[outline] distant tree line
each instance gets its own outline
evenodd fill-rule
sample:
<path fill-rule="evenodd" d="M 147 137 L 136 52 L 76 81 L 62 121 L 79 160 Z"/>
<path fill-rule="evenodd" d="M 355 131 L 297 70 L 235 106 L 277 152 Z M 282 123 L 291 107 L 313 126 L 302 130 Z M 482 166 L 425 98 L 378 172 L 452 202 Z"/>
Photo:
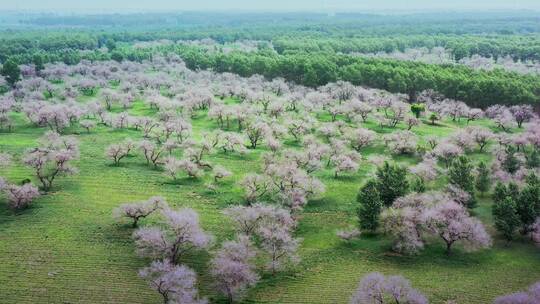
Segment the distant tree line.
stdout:
<path fill-rule="evenodd" d="M 462 100 L 474 107 L 486 107 L 493 104 L 518 104 L 523 103 L 534 104 L 538 102 L 540 89 L 540 78 L 536 76 L 524 75 L 497 70 L 491 71 L 481 71 L 462 66 L 450 65 L 436 65 L 377 58 L 363 58 L 347 55 L 341 55 L 330 53 L 310 53 L 278 54 L 263 51 L 252 53 L 238 52 L 226 53 L 210 53 L 194 47 L 176 46 L 174 51 L 182 57 L 188 66 L 193 69 L 212 69 L 218 72 L 230 72 L 245 76 L 259 74 L 269 78 L 281 77 L 299 84 L 314 87 L 339 80 L 345 80 L 357 85 L 362 85 L 387 90 L 391 92 L 408 94 L 410 101 L 415 101 L 418 94 L 427 89 L 434 89 L 449 98 Z"/>

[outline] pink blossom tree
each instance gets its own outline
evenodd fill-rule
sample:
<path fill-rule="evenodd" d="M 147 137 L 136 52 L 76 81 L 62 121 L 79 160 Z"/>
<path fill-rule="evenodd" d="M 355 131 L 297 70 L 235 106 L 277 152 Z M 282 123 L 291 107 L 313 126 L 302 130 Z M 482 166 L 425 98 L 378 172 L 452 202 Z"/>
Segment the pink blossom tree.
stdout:
<path fill-rule="evenodd" d="M 368 146 L 373 143 L 373 142 L 376 138 L 376 133 L 373 131 L 366 129 L 362 128 L 358 128 L 352 130 L 346 134 L 347 139 L 348 139 L 352 148 L 359 152 L 363 148 Z"/>
<path fill-rule="evenodd" d="M 494 134 L 489 129 L 481 127 L 471 127 L 466 129 L 466 132 L 468 132 L 479 147 L 481 153 L 484 149 L 489 142 L 490 140 L 494 138 Z"/>
<path fill-rule="evenodd" d="M 0 167 L 6 167 L 12 164 L 12 158 L 10 154 L 4 153 L 0 153 Z"/>
<path fill-rule="evenodd" d="M 392 276 L 386 277 L 379 273 L 370 273 L 362 278 L 357 289 L 353 295 L 350 302 L 352 304 L 378 304 L 393 303 L 416 304 L 427 304 L 428 302 L 427 298 L 418 291 L 412 288 L 409 281 L 401 276 Z"/>
<path fill-rule="evenodd" d="M 464 102 L 448 99 L 447 99 L 442 102 L 443 107 L 442 112 L 445 116 L 448 116 L 452 118 L 452 121 L 460 121 L 461 117 L 463 117 L 469 112 L 469 108 Z"/>
<path fill-rule="evenodd" d="M 444 162 L 447 168 L 448 167 L 454 158 L 463 154 L 464 153 L 462 149 L 458 146 L 454 144 L 447 141 L 444 141 L 437 145 L 433 151 L 434 155 L 440 160 Z"/>
<path fill-rule="evenodd" d="M 312 123 L 308 120 L 304 119 L 291 119 L 293 118 L 286 120 L 286 125 L 288 132 L 294 139 L 294 140 L 298 142 L 301 141 L 302 137 L 308 134 L 313 127 Z"/>
<path fill-rule="evenodd" d="M 408 154 L 416 152 L 418 138 L 415 134 L 410 131 L 397 131 L 390 134 L 384 136 L 384 139 L 391 153 L 399 155 L 402 154 Z"/>
<path fill-rule="evenodd" d="M 242 206 L 238 205 L 227 208 L 223 213 L 233 220 L 234 228 L 237 233 L 253 236 L 257 234 L 261 226 L 266 222 L 271 221 L 275 221 L 289 230 L 293 228 L 296 224 L 289 211 L 285 209 L 275 206 L 261 203 L 257 203 L 250 206 Z"/>
<path fill-rule="evenodd" d="M 270 188 L 270 180 L 265 176 L 257 174 L 247 174 L 244 178 L 239 184 L 244 188 L 246 201 L 250 204 L 254 203 L 267 194 Z"/>
<path fill-rule="evenodd" d="M 355 228 L 349 228 L 351 229 L 339 230 L 336 233 L 336 234 L 339 238 L 345 241 L 350 241 L 355 238 L 359 237 L 361 235 L 361 231 L 359 229 Z"/>
<path fill-rule="evenodd" d="M 239 235 L 235 241 L 228 241 L 224 242 L 221 248 L 210 262 L 210 273 L 214 279 L 216 288 L 221 294 L 225 295 L 230 303 L 241 300 L 248 288 L 253 286 L 259 281 L 259 276 L 257 275 L 253 261 L 257 253 L 248 236 L 244 235 Z"/>
<path fill-rule="evenodd" d="M 319 127 L 317 131 L 329 142 L 330 142 L 330 140 L 340 135 L 341 132 L 335 123 L 324 123 Z"/>
<path fill-rule="evenodd" d="M 411 116 L 407 116 L 405 119 L 405 123 L 407 126 L 407 130 L 409 130 L 409 131 L 414 127 L 420 125 L 420 120 L 418 118 Z"/>
<path fill-rule="evenodd" d="M 465 115 L 467 119 L 467 124 L 468 124 L 472 121 L 478 120 L 484 116 L 484 112 L 480 109 L 476 108 L 471 108 L 473 109 L 469 109 L 465 114 Z"/>
<path fill-rule="evenodd" d="M 496 115 L 493 119 L 493 120 L 497 127 L 501 129 L 502 131 L 507 132 L 513 127 L 515 126 L 515 122 L 514 118 L 512 114 L 508 109 L 504 109 L 503 111 Z"/>
<path fill-rule="evenodd" d="M 452 245 L 459 241 L 465 243 L 465 248 L 471 251 L 489 247 L 491 243 L 491 239 L 480 221 L 469 215 L 465 207 L 455 202 L 448 194 L 433 192 L 431 193 L 413 194 L 397 199 L 392 206 L 383 212 L 381 216 L 385 232 L 393 236 L 394 240 L 394 249 L 399 252 L 415 252 L 422 248 L 426 239 L 424 235 L 428 234 L 440 237 L 447 244 L 447 254 L 450 254 Z"/>
<path fill-rule="evenodd" d="M 225 132 L 221 134 L 221 139 L 218 145 L 220 149 L 222 149 L 224 153 L 231 153 L 236 152 L 242 154 L 243 154 L 247 152 L 247 150 L 244 144 L 244 138 L 240 134 L 232 132 Z"/>
<path fill-rule="evenodd" d="M 195 272 L 186 266 L 180 265 L 182 266 L 176 265 L 167 260 L 162 261 L 155 261 L 149 266 L 144 268 L 139 271 L 139 276 L 147 281 L 150 287 L 156 291 L 162 296 L 164 304 L 176 303 L 189 304 L 206 304 L 207 300 L 199 298 L 196 286 L 196 276 Z"/>
<path fill-rule="evenodd" d="M 467 250 L 475 250 L 491 246 L 491 239 L 480 221 L 470 216 L 465 208 L 457 203 L 452 201 L 443 201 L 427 211 L 425 215 L 426 219 L 426 227 L 431 233 L 440 237 L 446 244 L 446 250 L 447 254 L 451 254 L 451 248 L 454 243 L 459 241 L 464 242 Z"/>
<path fill-rule="evenodd" d="M 48 132 L 39 140 L 41 144 L 39 147 L 28 150 L 23 157 L 23 163 L 34 170 L 34 173 L 41 183 L 43 190 L 48 191 L 52 187 L 53 183 L 58 176 L 74 174 L 77 170 L 70 163 L 79 157 L 78 143 L 74 137 L 63 137 L 55 132 Z"/>
<path fill-rule="evenodd" d="M 50 130 L 55 132 L 60 133 L 70 124 L 70 120 L 67 114 L 67 110 L 66 106 L 62 104 L 58 104 L 54 105 L 50 104 L 46 105 L 37 111 L 36 116 L 36 123 L 40 126 L 48 126 Z"/>
<path fill-rule="evenodd" d="M 163 197 L 152 197 L 145 201 L 130 203 L 123 204 L 113 210 L 113 215 L 116 219 L 127 218 L 132 219 L 132 227 L 136 228 L 140 220 L 149 216 L 153 213 L 159 210 L 167 209 L 168 207 L 167 203 Z"/>
<path fill-rule="evenodd" d="M 265 221 L 259 229 L 258 234 L 261 240 L 261 247 L 269 257 L 269 262 L 267 267 L 273 275 L 278 271 L 284 268 L 289 263 L 295 264 L 299 262 L 299 257 L 297 254 L 297 250 L 300 244 L 301 240 L 293 237 L 289 228 L 276 221 Z"/>
<path fill-rule="evenodd" d="M 87 133 L 90 133 L 90 130 L 95 128 L 96 126 L 96 122 L 92 120 L 83 120 L 79 122 L 80 127 L 86 129 Z"/>
<path fill-rule="evenodd" d="M 27 183 L 21 186 L 12 184 L 7 185 L 3 187 L 4 192 L 7 198 L 9 208 L 13 210 L 20 210 L 28 207 L 32 201 L 36 199 L 40 195 L 38 190 L 35 186 L 30 183 Z"/>
<path fill-rule="evenodd" d="M 139 142 L 139 147 L 143 153 L 145 157 L 147 164 L 148 164 L 152 163 L 155 168 L 156 168 L 161 161 L 161 157 L 164 151 L 163 147 L 155 144 L 148 140 L 141 140 L 143 141 Z"/>
<path fill-rule="evenodd" d="M 128 139 L 123 142 L 119 144 L 113 144 L 107 147 L 105 151 L 106 156 L 110 159 L 114 161 L 113 162 L 115 166 L 119 166 L 121 160 L 129 155 L 132 150 L 135 146 L 135 143 L 130 139 Z"/>
<path fill-rule="evenodd" d="M 467 129 L 463 129 L 456 132 L 450 136 L 449 140 L 460 148 L 465 151 L 470 151 L 474 148 L 475 144 L 475 141 L 471 133 Z"/>
<path fill-rule="evenodd" d="M 422 236 L 424 222 L 421 215 L 427 207 L 424 201 L 424 196 L 415 195 L 415 196 L 396 201 L 396 205 L 384 210 L 381 216 L 383 231 L 394 239 L 393 244 L 393 250 L 402 253 L 413 253 L 418 251 L 424 247 L 424 242 Z"/>
<path fill-rule="evenodd" d="M 250 146 L 251 149 L 256 149 L 258 144 L 265 136 L 269 134 L 270 130 L 269 126 L 266 123 L 258 121 L 251 121 L 245 124 L 245 132 L 249 140 L 251 145 Z"/>
<path fill-rule="evenodd" d="M 357 172 L 359 168 L 360 155 L 355 152 L 348 152 L 350 153 L 345 153 L 338 155 L 336 155 L 331 158 L 331 162 L 334 167 L 334 177 L 337 178 L 341 173 L 348 172 L 353 174 Z"/>
<path fill-rule="evenodd" d="M 531 285 L 527 291 L 523 292 L 519 292 L 499 297 L 494 300 L 493 304 L 529 304 L 540 303 L 540 282 L 536 282 L 535 284 Z"/>
<path fill-rule="evenodd" d="M 510 108 L 510 112 L 511 112 L 518 127 L 521 128 L 524 122 L 527 122 L 536 117 L 533 107 L 530 105 L 515 105 Z"/>
<path fill-rule="evenodd" d="M 540 217 L 538 217 L 532 226 L 531 230 L 532 230 L 531 232 L 533 240 L 535 243 L 540 244 Z"/>
<path fill-rule="evenodd" d="M 178 177 L 178 173 L 180 172 L 181 168 L 181 161 L 178 159 L 174 157 L 170 156 L 171 157 L 166 157 L 164 160 L 163 168 L 166 175 L 170 176 L 172 179 L 176 181 Z"/>
<path fill-rule="evenodd" d="M 148 227 L 140 228 L 134 232 L 133 237 L 135 240 L 138 254 L 143 257 L 166 259 L 170 260 L 174 263 L 178 263 L 183 256 L 189 251 L 193 249 L 205 249 L 210 245 L 211 237 L 200 227 L 198 215 L 194 210 L 188 209 L 177 211 L 169 209 L 164 209 L 161 214 L 164 218 L 163 227 Z"/>
<path fill-rule="evenodd" d="M 414 166 L 411 166 L 409 169 L 410 172 L 423 180 L 424 182 L 431 181 L 437 178 L 438 174 L 436 159 L 429 155 L 425 155 L 421 162 Z"/>
<path fill-rule="evenodd" d="M 292 149 L 284 151 L 283 156 L 284 154 L 285 159 L 289 160 L 295 163 L 297 167 L 303 169 L 309 174 L 310 174 L 322 168 L 323 166 L 323 159 L 326 155 L 329 150 L 329 147 L 323 144 L 310 144 L 305 147 L 303 151 L 293 150 Z M 335 157 L 339 154 L 334 154 Z"/>
<path fill-rule="evenodd" d="M 269 165 L 265 171 L 265 173 L 270 182 L 269 193 L 272 199 L 280 201 L 287 204 L 295 202 L 307 202 L 308 199 L 324 192 L 325 190 L 324 184 L 314 177 L 308 174 L 293 163 L 283 162 L 279 162 Z M 300 208 L 303 206 L 296 206 L 296 207 Z"/>
<path fill-rule="evenodd" d="M 276 222 L 285 229 L 292 231 L 296 227 L 296 222 L 288 210 L 275 205 L 261 203 L 257 203 L 250 206 L 244 206 L 238 205 L 227 208 L 224 212 L 224 214 L 231 218 L 233 221 L 235 231 L 240 234 L 244 234 L 252 237 L 258 234 L 261 227 L 269 222 Z"/>
<path fill-rule="evenodd" d="M 214 182 L 218 183 L 217 182 L 222 179 L 228 177 L 232 175 L 232 172 L 231 172 L 222 166 L 216 166 L 213 170 L 213 172 Z"/>

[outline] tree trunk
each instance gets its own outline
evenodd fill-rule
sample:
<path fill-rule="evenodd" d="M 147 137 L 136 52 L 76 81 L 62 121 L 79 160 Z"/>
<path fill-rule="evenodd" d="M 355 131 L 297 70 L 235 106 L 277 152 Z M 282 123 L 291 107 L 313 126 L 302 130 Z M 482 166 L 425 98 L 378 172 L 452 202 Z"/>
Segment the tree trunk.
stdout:
<path fill-rule="evenodd" d="M 447 242 L 446 245 L 446 255 L 449 256 L 451 255 L 451 249 L 452 243 Z"/>

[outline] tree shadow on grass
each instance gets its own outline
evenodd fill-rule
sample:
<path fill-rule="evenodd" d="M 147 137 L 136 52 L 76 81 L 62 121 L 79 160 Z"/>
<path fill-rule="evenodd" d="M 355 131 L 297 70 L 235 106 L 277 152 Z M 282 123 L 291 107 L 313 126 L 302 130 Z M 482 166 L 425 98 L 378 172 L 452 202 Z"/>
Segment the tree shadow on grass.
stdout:
<path fill-rule="evenodd" d="M 181 177 L 174 180 L 170 178 L 166 181 L 159 184 L 163 185 L 186 186 L 199 186 L 203 184 L 203 180 L 200 178 L 185 177 Z"/>
<path fill-rule="evenodd" d="M 445 246 L 442 241 L 433 241 L 429 244 L 425 245 L 424 249 L 414 254 L 404 254 L 396 252 L 392 250 L 392 241 L 383 235 L 377 234 L 370 235 L 366 234 L 362 234 L 360 238 L 338 245 L 333 249 L 340 252 L 340 256 L 348 256 L 354 259 L 361 257 L 375 263 L 380 263 L 400 268 L 408 268 L 435 264 L 441 267 L 454 267 L 466 268 L 478 265 L 494 259 L 494 255 L 490 249 L 485 249 L 474 252 L 466 252 L 462 246 L 455 245 L 450 255 L 446 254 Z"/>
<path fill-rule="evenodd" d="M 332 176 L 332 178 L 330 180 L 342 182 L 360 182 L 361 178 L 359 176 L 355 175 L 348 174 L 345 174 L 341 175 L 336 176 L 338 177 Z"/>

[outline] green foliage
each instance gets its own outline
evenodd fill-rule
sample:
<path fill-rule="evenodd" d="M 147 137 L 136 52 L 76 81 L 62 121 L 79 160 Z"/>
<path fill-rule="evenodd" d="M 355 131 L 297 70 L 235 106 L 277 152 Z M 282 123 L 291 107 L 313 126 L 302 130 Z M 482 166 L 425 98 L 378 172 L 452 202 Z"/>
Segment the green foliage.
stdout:
<path fill-rule="evenodd" d="M 389 162 L 385 162 L 384 165 L 378 168 L 376 174 L 376 187 L 380 196 L 382 202 L 384 206 L 391 206 L 395 199 L 404 195 L 409 191 L 409 184 L 407 178 L 407 169 L 396 164 L 390 164 Z"/>
<path fill-rule="evenodd" d="M 373 180 L 369 180 L 360 190 L 357 196 L 357 201 L 360 204 L 357 213 L 358 215 L 360 228 L 363 229 L 374 231 L 378 228 L 379 224 L 379 219 L 381 211 L 383 206 L 381 201 L 379 192 L 377 188 L 377 183 Z"/>
<path fill-rule="evenodd" d="M 113 52 L 116 48 L 117 47 L 116 42 L 112 39 L 108 39 L 105 44 L 105 45 L 109 51 L 109 52 Z"/>
<path fill-rule="evenodd" d="M 498 181 L 494 189 L 492 198 L 495 204 L 503 202 L 507 197 L 508 195 L 507 187 L 502 183 Z"/>
<path fill-rule="evenodd" d="M 429 119 L 432 125 L 435 125 L 436 121 L 438 121 L 440 119 L 438 115 L 436 113 L 432 112 L 429 117 Z"/>
<path fill-rule="evenodd" d="M 453 160 L 448 171 L 449 180 L 450 184 L 452 184 L 469 193 L 471 197 L 468 203 L 468 207 L 473 208 L 476 204 L 474 189 L 474 185 L 473 166 L 469 159 L 465 156 L 460 156 Z"/>
<path fill-rule="evenodd" d="M 509 146 L 507 149 L 506 153 L 506 157 L 502 164 L 504 170 L 508 172 L 513 174 L 514 173 L 519 169 L 520 165 L 519 161 L 518 160 L 515 155 L 516 151 L 516 150 L 513 146 Z"/>
<path fill-rule="evenodd" d="M 21 76 L 21 72 L 19 67 L 17 63 L 13 60 L 9 59 L 3 64 L 2 68 L 1 73 L 5 77 L 7 82 L 12 86 L 19 80 Z"/>
<path fill-rule="evenodd" d="M 36 71 L 40 71 L 44 69 L 44 65 L 43 58 L 40 54 L 35 54 L 33 57 L 32 62 L 35 66 Z"/>
<path fill-rule="evenodd" d="M 495 203 L 494 203 L 492 211 L 494 220 L 494 224 L 496 228 L 504 237 L 508 241 L 512 241 L 514 233 L 520 224 L 520 219 L 517 213 L 516 205 L 514 201 L 511 197 L 507 197 Z"/>
<path fill-rule="evenodd" d="M 477 174 L 475 180 L 475 186 L 478 191 L 483 194 L 489 191 L 491 184 L 490 171 L 487 167 L 485 163 L 486 162 L 481 161 L 478 165 L 477 170 Z"/>
<path fill-rule="evenodd" d="M 521 233 L 526 233 L 530 231 L 530 226 L 535 222 L 536 218 L 540 216 L 540 183 L 538 179 L 534 174 L 528 177 L 526 186 L 522 190 L 516 200 L 517 204 L 516 208 L 522 225 Z"/>
<path fill-rule="evenodd" d="M 540 167 L 540 154 L 538 150 L 539 149 L 533 148 L 531 151 L 526 153 L 526 163 L 527 167 L 532 169 Z"/>
<path fill-rule="evenodd" d="M 520 195 L 520 191 L 519 187 L 516 183 L 512 182 L 508 184 L 506 195 L 510 197 L 515 201 L 517 201 Z"/>
<path fill-rule="evenodd" d="M 536 175 L 532 174 L 528 177 L 524 188 L 520 190 L 518 186 L 514 183 L 510 183 L 508 186 L 498 183 L 493 194 L 494 208 L 493 213 L 495 216 L 495 206 L 504 206 L 507 200 L 513 202 L 513 207 L 515 210 L 518 221 L 521 226 L 521 233 L 524 234 L 530 232 L 531 226 L 540 215 L 540 182 Z M 499 208 L 506 209 L 511 208 L 507 206 Z M 513 219 L 507 219 L 510 221 Z"/>
<path fill-rule="evenodd" d="M 411 191 L 419 193 L 422 193 L 426 191 L 426 185 L 424 179 L 420 178 L 421 177 L 417 177 L 415 178 L 414 178 L 411 184 Z"/>
<path fill-rule="evenodd" d="M 425 111 L 425 104 L 421 103 L 413 103 L 411 106 L 411 112 L 413 112 L 416 118 L 420 118 L 421 114 Z"/>
<path fill-rule="evenodd" d="M 124 56 L 121 52 L 117 51 L 113 51 L 111 54 L 111 59 L 116 61 L 118 62 L 122 62 L 124 60 Z"/>

